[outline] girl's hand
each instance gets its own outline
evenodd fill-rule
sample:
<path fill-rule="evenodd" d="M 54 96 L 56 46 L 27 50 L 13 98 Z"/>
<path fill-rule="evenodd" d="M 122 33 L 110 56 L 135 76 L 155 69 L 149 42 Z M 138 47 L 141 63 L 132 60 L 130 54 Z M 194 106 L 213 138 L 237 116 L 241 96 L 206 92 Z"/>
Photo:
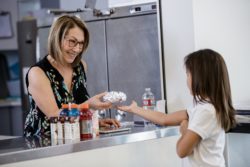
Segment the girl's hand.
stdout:
<path fill-rule="evenodd" d="M 88 101 L 90 108 L 92 108 L 96 110 L 107 109 L 111 108 L 112 107 L 112 103 L 110 102 L 104 102 L 102 101 L 103 95 L 104 97 L 107 93 L 108 92 L 103 92 L 103 93 L 96 95 L 90 98 Z"/>
<path fill-rule="evenodd" d="M 131 101 L 133 102 L 128 106 L 117 106 L 117 109 L 128 112 L 134 112 L 135 110 L 138 106 L 136 102 L 135 101 Z"/>
<path fill-rule="evenodd" d="M 188 126 L 188 120 L 183 120 L 180 124 L 180 132 L 182 135 L 186 133 Z"/>
<path fill-rule="evenodd" d="M 120 122 L 115 119 L 105 118 L 104 119 L 100 119 L 99 122 L 99 126 L 102 127 L 109 127 L 113 125 L 113 126 L 117 128 L 120 127 Z"/>

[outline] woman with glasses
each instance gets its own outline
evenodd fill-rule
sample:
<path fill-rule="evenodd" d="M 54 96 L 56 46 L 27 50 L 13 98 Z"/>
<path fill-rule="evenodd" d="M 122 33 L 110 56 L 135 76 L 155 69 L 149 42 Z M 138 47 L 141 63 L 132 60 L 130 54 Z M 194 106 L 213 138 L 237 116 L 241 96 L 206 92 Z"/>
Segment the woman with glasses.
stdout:
<path fill-rule="evenodd" d="M 110 102 L 102 102 L 101 99 L 106 93 L 102 93 L 90 98 L 86 88 L 86 76 L 85 72 L 87 68 L 86 64 L 82 59 L 82 55 L 87 49 L 89 42 L 89 33 L 84 22 L 80 19 L 74 16 L 63 15 L 56 20 L 51 27 L 48 39 L 48 55 L 46 56 L 40 61 L 30 68 L 26 76 L 26 84 L 30 101 L 31 108 L 26 118 L 24 130 L 24 136 L 33 136 L 50 135 L 50 130 L 49 117 L 58 117 L 60 113 L 62 104 L 73 103 L 80 105 L 87 102 L 92 109 L 104 109 L 112 107 Z M 103 119 L 99 121 L 100 126 L 110 126 L 108 125 L 120 126 L 118 121 L 111 119 Z"/>

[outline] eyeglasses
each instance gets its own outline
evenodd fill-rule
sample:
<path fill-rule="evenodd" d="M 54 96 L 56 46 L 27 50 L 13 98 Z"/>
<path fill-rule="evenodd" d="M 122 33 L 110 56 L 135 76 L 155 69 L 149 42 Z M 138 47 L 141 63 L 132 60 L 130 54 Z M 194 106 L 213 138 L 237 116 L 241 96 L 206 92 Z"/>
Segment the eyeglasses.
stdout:
<path fill-rule="evenodd" d="M 83 47 L 84 43 L 82 42 L 78 42 L 77 40 L 73 39 L 72 39 L 65 37 L 65 40 L 68 41 L 68 46 L 74 48 L 72 47 L 76 47 L 79 43 L 79 49 L 83 49 Z"/>

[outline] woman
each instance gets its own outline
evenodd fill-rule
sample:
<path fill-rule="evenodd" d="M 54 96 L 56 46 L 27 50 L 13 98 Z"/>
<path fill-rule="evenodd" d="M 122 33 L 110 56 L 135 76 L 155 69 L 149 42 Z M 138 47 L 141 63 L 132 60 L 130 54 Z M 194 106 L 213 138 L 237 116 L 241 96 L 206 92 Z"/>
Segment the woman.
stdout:
<path fill-rule="evenodd" d="M 48 39 L 48 50 L 49 54 L 33 66 L 30 69 L 26 76 L 26 84 L 28 90 L 31 108 L 26 118 L 24 130 L 24 136 L 43 135 L 50 135 L 50 131 L 49 118 L 59 116 L 61 105 L 67 103 L 74 103 L 79 104 L 88 103 L 91 109 L 106 109 L 111 107 L 111 103 L 107 102 L 102 102 L 101 99 L 106 93 L 102 93 L 91 98 L 89 96 L 86 87 L 86 76 L 85 72 L 87 68 L 86 64 L 82 59 L 82 55 L 87 49 L 89 42 L 89 33 L 83 21 L 75 16 L 63 15 L 56 20 L 51 27 Z M 118 121 L 111 119 L 104 119 L 99 121 L 101 126 L 110 126 L 108 125 L 120 126 Z"/>

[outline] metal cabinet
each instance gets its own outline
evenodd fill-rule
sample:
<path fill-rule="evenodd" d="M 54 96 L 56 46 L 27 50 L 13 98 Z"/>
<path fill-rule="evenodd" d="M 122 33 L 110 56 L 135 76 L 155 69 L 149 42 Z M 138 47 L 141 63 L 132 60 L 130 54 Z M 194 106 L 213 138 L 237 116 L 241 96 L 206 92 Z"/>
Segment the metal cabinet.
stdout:
<path fill-rule="evenodd" d="M 37 24 L 36 20 L 26 20 L 24 21 L 20 21 L 17 23 L 18 41 L 18 48 L 20 67 L 20 75 L 21 83 L 20 81 L 21 93 L 22 104 L 23 116 L 23 121 L 24 121 L 29 111 L 29 101 L 26 88 L 25 79 L 26 74 L 28 69 L 31 65 L 35 64 L 36 60 L 36 45 L 37 29 Z"/>
<path fill-rule="evenodd" d="M 136 100 L 140 106 L 141 104 L 141 99 L 144 92 L 145 88 L 150 87 L 155 95 L 156 100 L 162 99 L 161 88 L 162 81 L 161 80 L 160 58 L 157 22 L 157 16 L 156 12 L 148 13 L 147 14 L 143 13 L 135 15 L 131 15 L 128 10 L 123 10 L 123 13 L 118 13 L 119 17 L 108 17 L 96 20 L 87 20 L 87 25 L 90 32 L 90 45 L 86 54 L 85 54 L 83 59 L 87 61 L 88 67 L 87 77 L 88 83 L 88 92 L 92 95 L 108 90 L 109 91 L 123 91 L 127 96 L 127 100 L 124 104 L 130 104 L 132 100 Z M 127 113 L 124 120 L 131 121 L 134 119 L 132 114 Z M 111 109 L 110 117 L 115 117 L 116 111 Z"/>
<path fill-rule="evenodd" d="M 107 63 L 106 42 L 105 25 L 105 21 L 101 21 L 87 22 L 87 26 L 89 30 L 90 36 L 90 42 L 89 47 L 87 51 L 83 56 L 83 60 L 85 60 L 87 64 L 87 73 L 86 71 L 87 79 L 87 89 L 91 97 L 92 96 L 102 92 L 107 91 L 109 90 L 108 85 L 108 80 Z"/>
<path fill-rule="evenodd" d="M 37 47 L 38 51 L 39 51 L 36 59 L 37 59 L 37 61 L 41 59 L 48 54 L 48 48 L 47 44 L 48 38 L 50 27 L 51 26 L 47 26 L 39 28 L 38 29 L 37 34 L 38 32 L 38 37 L 39 37 L 37 41 L 38 43 Z"/>
<path fill-rule="evenodd" d="M 106 28 L 107 34 L 107 43 L 108 63 L 109 85 L 109 90 L 124 91 L 127 95 L 127 104 L 130 104 L 132 100 L 136 100 L 140 106 L 141 105 L 142 95 L 147 87 L 151 88 L 157 100 L 161 99 L 161 90 L 160 69 L 159 46 L 158 42 L 157 19 L 157 14 L 150 14 L 148 15 L 142 15 L 130 17 L 108 20 Z M 132 115 L 128 114 L 126 120 L 132 120 Z"/>

